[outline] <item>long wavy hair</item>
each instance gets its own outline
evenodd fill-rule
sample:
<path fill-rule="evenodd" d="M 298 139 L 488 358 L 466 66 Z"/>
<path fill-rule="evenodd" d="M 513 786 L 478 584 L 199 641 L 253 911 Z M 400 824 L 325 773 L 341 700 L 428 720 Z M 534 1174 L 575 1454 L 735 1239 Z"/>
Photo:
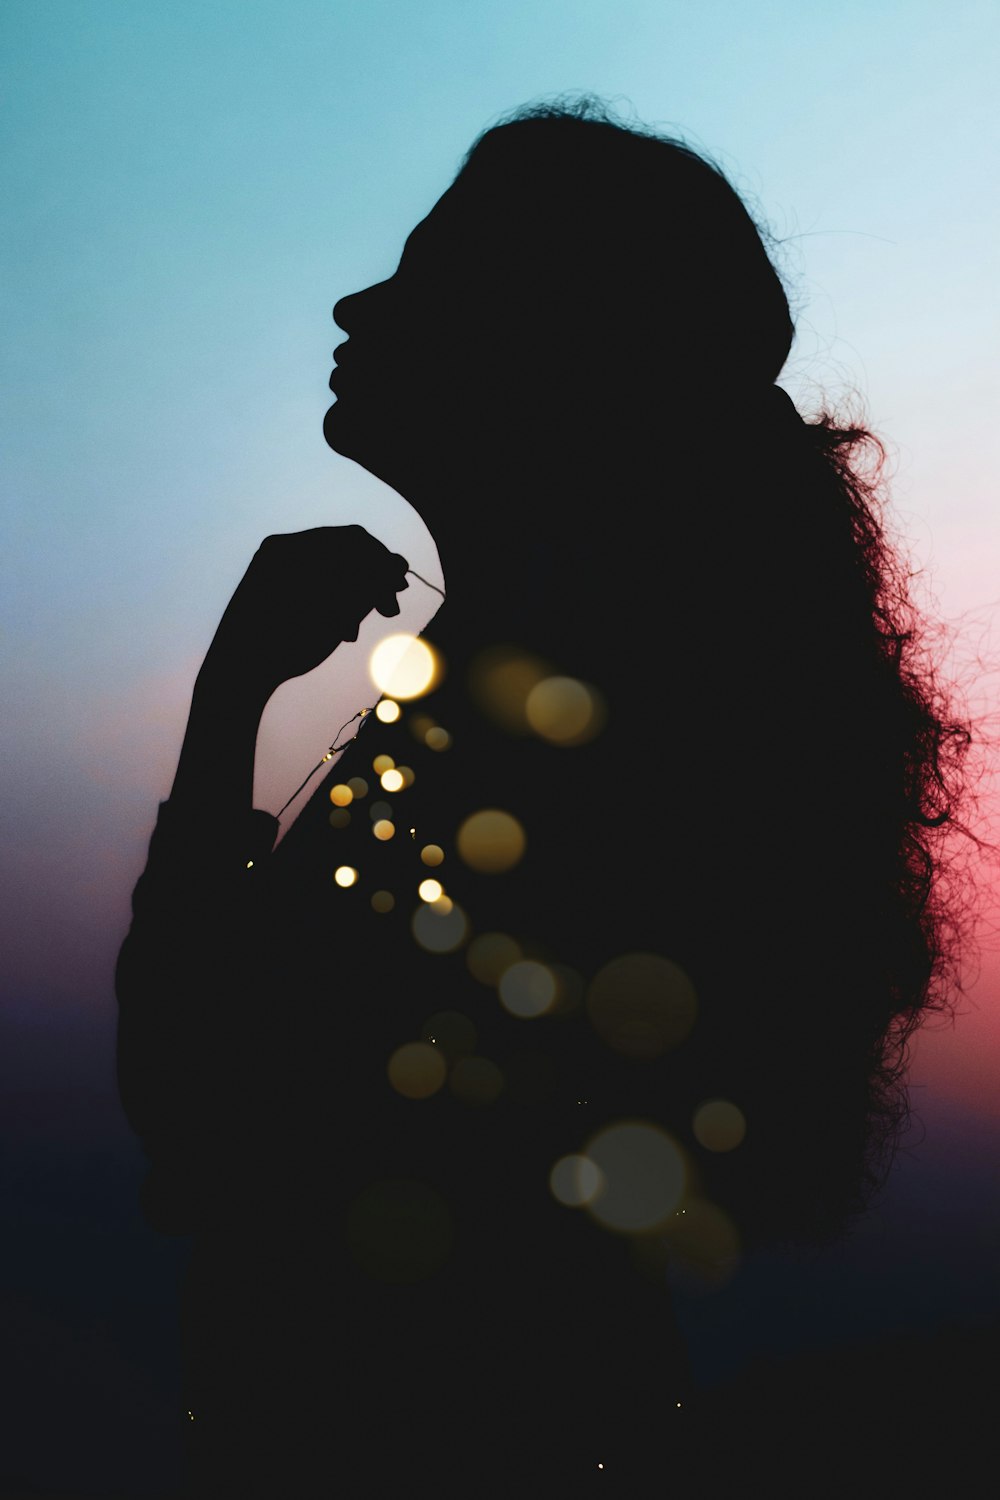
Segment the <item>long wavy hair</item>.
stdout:
<path fill-rule="evenodd" d="M 978 842 L 964 820 L 974 798 L 966 761 L 974 730 L 935 653 L 938 629 L 915 602 L 905 548 L 891 535 L 883 444 L 865 422 L 824 409 L 804 420 L 775 382 L 795 338 L 789 298 L 764 244 L 773 243 L 719 167 L 681 141 L 617 118 L 605 102 L 586 96 L 521 108 L 483 132 L 461 162 L 458 189 L 483 187 L 498 319 L 518 327 L 520 407 L 527 364 L 537 371 L 538 430 L 558 434 L 563 465 L 579 441 L 582 406 L 599 370 L 614 374 L 600 389 L 604 466 L 589 431 L 585 464 L 569 484 L 574 500 L 609 483 L 652 498 L 634 518 L 645 539 L 629 561 L 657 594 L 657 629 L 691 646 L 671 668 L 672 697 L 697 732 L 670 745 L 678 800 L 701 809 L 685 826 L 689 868 L 735 896 L 722 939 L 716 913 L 704 932 L 703 1019 L 679 1056 L 663 1118 L 682 1117 L 708 1085 L 742 1102 L 752 1125 L 742 1149 L 704 1161 L 705 1189 L 735 1216 L 744 1238 L 824 1240 L 864 1207 L 885 1176 L 907 1119 L 908 1042 L 927 1016 L 954 1008 L 971 932 L 972 893 L 949 841 L 959 832 Z M 732 992 L 750 967 L 755 984 L 768 972 L 766 1003 L 736 1004 Z M 635 607 L 635 576 L 619 595 L 623 620 Z M 664 582 L 663 558 L 683 558 Z"/>

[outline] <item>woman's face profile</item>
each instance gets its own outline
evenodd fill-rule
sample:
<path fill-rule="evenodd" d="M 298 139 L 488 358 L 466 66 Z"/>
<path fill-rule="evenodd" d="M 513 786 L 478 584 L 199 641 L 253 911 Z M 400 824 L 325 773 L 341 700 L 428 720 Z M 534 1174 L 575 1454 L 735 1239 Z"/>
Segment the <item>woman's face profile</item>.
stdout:
<path fill-rule="evenodd" d="M 349 337 L 335 351 L 336 367 L 328 383 L 338 399 L 325 415 L 324 436 L 330 447 L 393 483 L 387 470 L 400 480 L 408 463 L 417 463 L 445 444 L 454 443 L 468 417 L 468 404 L 483 358 L 483 292 L 476 293 L 469 215 L 458 210 L 453 187 L 407 237 L 397 270 L 390 278 L 339 299 L 333 310 L 334 321 Z"/>

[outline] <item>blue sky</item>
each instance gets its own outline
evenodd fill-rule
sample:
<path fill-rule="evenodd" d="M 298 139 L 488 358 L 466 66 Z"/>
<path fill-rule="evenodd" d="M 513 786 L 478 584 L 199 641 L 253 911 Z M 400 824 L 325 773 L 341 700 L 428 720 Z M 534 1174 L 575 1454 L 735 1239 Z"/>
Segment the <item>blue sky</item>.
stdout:
<path fill-rule="evenodd" d="M 112 969 L 158 800 L 168 793 L 196 669 L 234 586 L 266 533 L 360 520 L 436 580 L 434 543 L 405 501 L 322 442 L 336 299 L 392 273 L 406 235 L 446 187 L 474 135 L 505 110 L 567 91 L 590 90 L 713 155 L 770 230 L 798 319 L 798 337 L 782 380 L 807 414 L 826 399 L 857 404 L 889 446 L 894 520 L 944 617 L 964 623 L 957 650 L 967 675 L 976 652 L 985 659 L 974 706 L 992 711 L 1000 680 L 1000 433 L 998 204 L 1000 8 L 989 0 L 409 0 L 4 0 L 0 10 L 0 528 L 4 797 L 3 989 L 9 1013 L 0 1094 L 19 1115 L 5 1242 L 12 1255 L 18 1385 L 3 1459 L 51 1489 L 167 1487 L 177 1444 L 170 1298 L 178 1247 L 132 1222 L 141 1165 L 115 1096 Z M 914 1104 L 929 1124 L 926 1149 L 903 1153 L 885 1215 L 876 1216 L 828 1285 L 777 1276 L 792 1312 L 771 1320 L 805 1344 L 872 1328 L 980 1320 L 994 1301 L 1000 962 L 995 936 L 959 1026 L 923 1033 L 916 1050 Z M 261 730 L 258 801 L 275 809 L 312 765 L 363 693 L 368 630 L 356 646 L 273 698 Z M 768 1289 L 752 1285 L 746 1339 L 758 1338 Z M 415 584 L 403 620 L 418 627 L 435 606 Z M 615 307 L 593 306 L 595 348 Z M 725 1304 L 718 1337 L 732 1353 Z"/>
<path fill-rule="evenodd" d="M 896 520 L 945 615 L 972 611 L 980 647 L 999 595 L 997 197 L 991 186 L 1000 130 L 995 95 L 1000 13 L 989 3 L 739 3 L 632 0 L 170 0 L 6 0 L 0 19 L 4 104 L 2 177 L 4 365 L 0 434 L 3 455 L 6 760 L 13 795 L 5 798 L 17 993 L 67 997 L 83 972 L 98 1006 L 107 1006 L 107 977 L 157 799 L 168 791 L 194 673 L 224 605 L 261 538 L 270 531 L 361 520 L 424 571 L 435 569 L 433 542 L 403 500 L 322 442 L 336 298 L 391 273 L 407 232 L 443 191 L 476 132 L 518 103 L 586 89 L 712 153 L 772 232 L 800 326 L 783 382 L 806 409 L 855 395 L 891 452 Z M 275 696 L 261 734 L 260 799 L 276 807 L 316 760 L 360 687 L 356 663 L 339 661 Z M 614 307 L 593 307 L 595 345 Z M 410 620 L 434 607 L 414 585 Z M 54 925 L 58 941 L 39 944 L 39 923 Z"/>

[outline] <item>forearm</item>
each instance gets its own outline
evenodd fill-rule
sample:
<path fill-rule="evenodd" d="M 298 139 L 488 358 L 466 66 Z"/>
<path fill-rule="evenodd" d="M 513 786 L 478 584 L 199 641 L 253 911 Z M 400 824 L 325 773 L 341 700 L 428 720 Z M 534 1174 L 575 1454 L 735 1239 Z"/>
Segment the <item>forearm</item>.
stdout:
<path fill-rule="evenodd" d="M 223 825 L 240 819 L 252 809 L 255 747 L 260 720 L 271 690 L 242 682 L 214 664 L 209 653 L 195 684 L 188 722 L 171 793 L 170 803 L 196 817 L 205 817 Z"/>

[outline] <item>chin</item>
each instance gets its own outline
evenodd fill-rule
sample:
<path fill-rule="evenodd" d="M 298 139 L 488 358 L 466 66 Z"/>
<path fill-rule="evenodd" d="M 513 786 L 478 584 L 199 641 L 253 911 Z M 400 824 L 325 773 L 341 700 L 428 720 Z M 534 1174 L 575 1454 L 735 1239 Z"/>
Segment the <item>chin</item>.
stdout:
<path fill-rule="evenodd" d="M 334 451 L 349 457 L 353 456 L 344 445 L 344 436 L 341 429 L 342 425 L 340 402 L 338 401 L 327 410 L 323 422 L 323 436 L 328 446 Z"/>

